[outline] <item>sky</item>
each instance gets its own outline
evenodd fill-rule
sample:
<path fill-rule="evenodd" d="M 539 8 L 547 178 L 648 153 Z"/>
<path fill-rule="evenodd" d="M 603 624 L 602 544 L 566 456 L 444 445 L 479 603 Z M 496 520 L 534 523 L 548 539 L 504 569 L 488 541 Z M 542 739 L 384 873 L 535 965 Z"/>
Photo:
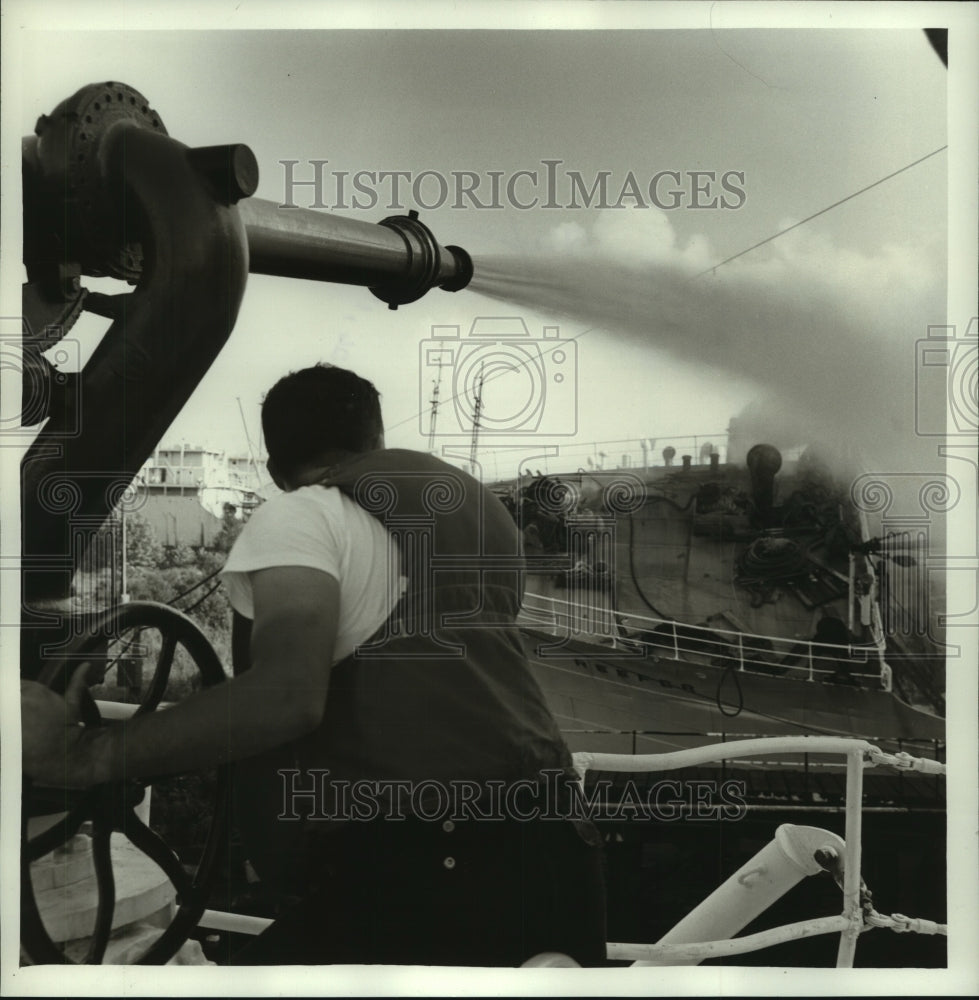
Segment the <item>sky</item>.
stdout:
<path fill-rule="evenodd" d="M 295 179 L 313 178 L 312 160 L 328 160 L 325 171 L 427 171 L 480 176 L 479 198 L 490 202 L 488 173 L 509 177 L 556 159 L 556 202 L 564 207 L 454 208 L 452 197 L 421 215 L 441 243 L 467 248 L 477 265 L 472 289 L 452 295 L 435 290 L 420 301 L 390 313 L 364 289 L 251 276 L 234 335 L 164 440 L 244 452 L 259 439 L 259 403 L 274 377 L 319 360 L 354 368 L 381 390 L 390 446 L 427 448 L 433 375 L 419 353 L 433 325 L 459 326 L 464 339 L 481 315 L 523 318 L 531 338 L 556 324 L 561 338 L 577 340 L 577 391 L 572 399 L 554 398 L 562 448 L 620 439 L 662 440 L 678 434 L 718 435 L 746 405 L 781 390 L 794 407 L 797 385 L 784 377 L 795 366 L 791 328 L 803 325 L 811 344 L 829 338 L 812 365 L 864 339 L 855 385 L 880 373 L 875 358 L 901 358 L 929 323 L 945 323 L 947 153 L 943 152 L 723 269 L 740 287 L 713 315 L 701 314 L 703 279 L 657 330 L 663 303 L 647 287 L 667 269 L 689 278 L 947 144 L 945 70 L 920 30 L 677 29 L 624 31 L 127 30 L 136 19 L 122 18 L 112 31 L 46 31 L 24 33 L 20 114 L 23 130 L 82 85 L 99 79 L 121 80 L 143 92 L 174 137 L 190 146 L 245 141 L 260 163 L 259 197 L 281 203 L 286 198 L 286 160 L 296 160 Z M 621 199 L 620 207 L 569 207 L 570 171 L 590 187 L 604 170 L 612 204 L 631 174 L 648 195 Z M 532 391 L 518 374 L 484 387 L 483 415 L 505 427 L 509 397 Z M 551 298 L 507 299 L 514 280 L 547 280 L 547 271 L 569 266 Z M 86 315 L 72 332 L 84 361 L 107 326 L 104 320 Z M 388 190 L 379 181 L 376 206 L 339 212 L 369 222 L 397 213 L 385 209 Z M 610 278 L 632 311 L 625 331 L 606 301 Z M 786 307 L 760 319 L 755 304 L 788 288 Z M 838 396 L 800 418 L 815 434 L 821 415 L 839 413 Z M 846 343 L 830 314 L 846 313 L 852 328 L 872 327 Z M 494 290 L 502 299 L 473 292 L 491 260 Z M 438 204 L 438 182 L 431 177 L 418 189 L 424 204 Z M 310 186 L 293 188 L 295 204 L 314 202 Z M 697 196 L 691 170 L 714 174 Z M 663 208 L 650 204 L 649 183 L 662 170 L 657 193 Z M 525 202 L 534 194 L 525 176 L 513 198 Z M 326 201 L 335 204 L 335 181 L 327 176 Z M 591 310 L 575 308 L 574 298 L 589 299 Z"/>
<path fill-rule="evenodd" d="M 494 171 L 505 179 L 558 160 L 560 208 L 487 208 L 415 205 L 441 244 L 462 245 L 476 263 L 472 287 L 452 295 L 438 290 L 393 313 L 362 288 L 251 276 L 235 330 L 221 354 L 161 443 L 196 443 L 241 454 L 258 441 L 261 396 L 280 375 L 320 360 L 349 367 L 373 380 L 382 394 L 389 446 L 426 449 L 432 376 L 423 348 L 434 328 L 457 327 L 464 342 L 479 319 L 524 323 L 532 340 L 552 326 L 577 371 L 556 390 L 557 353 L 550 348 L 539 356 L 548 388 L 545 436 L 517 440 L 525 455 L 550 443 L 576 464 L 593 441 L 663 442 L 682 433 L 714 437 L 738 414 L 780 447 L 828 439 L 860 454 L 864 468 L 904 472 L 939 466 L 938 441 L 915 434 L 918 343 L 932 325 L 965 328 L 975 311 L 975 7 L 967 4 L 620 4 L 616 3 L 330 4 L 205 0 L 166 3 L 37 1 L 3 4 L 3 302 L 17 302 L 21 283 L 18 148 L 38 117 L 91 81 L 121 80 L 145 94 L 173 137 L 191 147 L 243 141 L 254 151 L 260 168 L 259 197 L 281 203 L 286 193 L 283 160 L 297 160 L 296 177 L 311 177 L 311 160 L 328 160 L 328 171 L 473 172 L 486 192 Z M 505 372 L 485 387 L 486 416 L 504 420 L 527 390 L 527 371 Z M 641 192 L 663 170 L 680 174 L 675 207 L 659 208 L 619 195 L 634 176 Z M 815 969 L 796 983 L 758 969 L 748 988 L 759 995 L 841 986 Z M 569 207 L 569 175 L 576 171 L 589 187 L 605 170 L 616 207 Z M 974 732 L 974 682 L 949 703 L 950 741 Z M 920 28 L 951 20 L 956 25 L 948 74 Z M 106 325 L 88 315 L 71 332 L 83 364 Z M 923 994 L 958 981 L 908 972 L 889 989 Z M 435 980 L 374 978 L 372 989 L 430 991 Z M 371 223 L 391 214 L 381 197 L 376 205 L 335 211 Z M 739 992 L 745 983 L 716 971 L 697 990 Z M 6 506 L 4 556 L 16 542 L 16 509 Z M 973 842 L 960 855 L 964 884 L 974 885 Z M 166 980 L 168 995 L 199 992 L 197 980 Z M 693 171 L 717 178 L 703 198 L 694 192 Z M 4 783 L 5 818 L 16 814 L 17 787 Z M 287 992 L 323 991 L 323 983 L 293 978 Z M 952 941 L 952 955 L 973 961 L 972 939 Z M 365 988 L 339 972 L 329 988 Z M 514 189 L 520 200 L 534 195 L 526 175 Z M 6 934 L 2 953 L 16 965 L 16 943 Z M 16 602 L 4 595 L 4 621 L 16 620 Z M 13 449 L 6 448 L 3 473 L 16 476 Z M 9 892 L 1 898 L 8 928 L 14 923 Z M 469 450 L 466 434 L 438 440 Z M 85 282 L 94 290 L 120 290 L 104 279 Z M 294 200 L 308 205 L 310 188 L 300 188 Z M 853 987 L 877 988 L 857 973 Z M 656 189 L 669 207 L 669 183 Z"/>

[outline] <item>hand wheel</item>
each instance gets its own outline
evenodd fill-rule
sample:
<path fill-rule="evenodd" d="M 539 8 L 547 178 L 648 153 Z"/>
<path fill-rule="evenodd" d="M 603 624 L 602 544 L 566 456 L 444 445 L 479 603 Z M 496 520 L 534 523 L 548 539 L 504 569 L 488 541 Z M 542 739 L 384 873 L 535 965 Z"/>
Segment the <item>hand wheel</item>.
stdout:
<path fill-rule="evenodd" d="M 101 964 L 110 937 L 115 906 L 115 885 L 110 848 L 111 833 L 118 831 L 160 867 L 177 891 L 177 910 L 170 924 L 137 960 L 137 964 L 163 964 L 173 957 L 198 923 L 206 906 L 210 884 L 225 842 L 228 815 L 230 766 L 218 768 L 212 812 L 201 857 L 194 873 L 190 875 L 164 840 L 134 813 L 149 782 L 127 780 L 64 793 L 65 816 L 45 831 L 29 839 L 27 823 L 35 793 L 30 779 L 24 778 L 22 803 L 21 900 L 21 947 L 28 964 L 74 963 L 51 938 L 38 911 L 29 865 L 72 838 L 89 819 L 92 827 L 92 856 L 98 897 L 95 920 L 85 964 Z M 202 685 L 208 687 L 226 680 L 221 662 L 206 636 L 190 618 L 170 606 L 152 602 L 137 601 L 117 606 L 88 621 L 91 627 L 68 647 L 65 654 L 45 668 L 37 680 L 62 694 L 70 677 L 83 663 L 105 659 L 106 640 L 112 641 L 130 630 L 158 629 L 162 640 L 153 675 L 134 714 L 156 711 L 166 691 L 178 644 L 184 647 L 199 672 Z M 99 709 L 87 690 L 82 705 L 83 722 L 87 727 L 104 724 Z"/>

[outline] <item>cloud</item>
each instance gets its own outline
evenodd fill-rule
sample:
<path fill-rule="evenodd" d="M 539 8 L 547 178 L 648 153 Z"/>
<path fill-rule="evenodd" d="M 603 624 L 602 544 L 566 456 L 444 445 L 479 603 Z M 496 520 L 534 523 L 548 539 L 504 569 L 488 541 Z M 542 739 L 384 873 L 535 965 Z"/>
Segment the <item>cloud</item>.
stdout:
<path fill-rule="evenodd" d="M 541 242 L 545 251 L 563 256 L 578 256 L 596 255 L 606 260 L 617 261 L 629 266 L 648 264 L 674 265 L 692 270 L 701 270 L 716 262 L 709 240 L 703 235 L 693 236 L 683 248 L 679 246 L 675 230 L 667 212 L 654 207 L 646 209 L 607 210 L 600 212 L 590 230 L 576 220 L 562 221 L 547 231 Z"/>

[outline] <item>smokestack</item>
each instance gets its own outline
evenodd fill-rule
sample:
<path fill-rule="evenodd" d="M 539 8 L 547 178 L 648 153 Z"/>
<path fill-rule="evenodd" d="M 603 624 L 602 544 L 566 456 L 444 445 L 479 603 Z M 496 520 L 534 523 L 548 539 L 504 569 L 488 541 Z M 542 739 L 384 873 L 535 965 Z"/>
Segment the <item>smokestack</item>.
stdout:
<path fill-rule="evenodd" d="M 775 476 L 782 464 L 782 457 L 777 448 L 768 444 L 756 444 L 750 449 L 746 458 L 747 467 L 751 478 L 752 497 L 756 510 L 763 522 L 770 520 L 774 500 L 774 484 Z"/>

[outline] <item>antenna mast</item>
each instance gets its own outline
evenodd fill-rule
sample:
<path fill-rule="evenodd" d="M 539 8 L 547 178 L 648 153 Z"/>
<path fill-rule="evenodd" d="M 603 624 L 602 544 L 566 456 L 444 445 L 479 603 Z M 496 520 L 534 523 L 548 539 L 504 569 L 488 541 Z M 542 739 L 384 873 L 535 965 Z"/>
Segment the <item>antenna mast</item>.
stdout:
<path fill-rule="evenodd" d="M 261 477 L 252 444 L 240 397 L 236 397 L 245 435 L 252 467 L 256 478 L 256 487 L 261 481 Z"/>
<path fill-rule="evenodd" d="M 428 443 L 428 449 L 430 453 L 435 454 L 435 439 L 440 387 L 442 374 L 442 362 L 440 356 L 437 362 L 437 375 L 434 381 L 432 397 L 431 399 L 430 424 Z"/>
<path fill-rule="evenodd" d="M 476 387 L 473 420 L 472 438 L 470 460 L 473 475 L 475 475 L 477 467 L 477 456 L 478 436 L 480 425 L 480 418 L 482 407 L 482 394 L 484 378 L 484 368 L 485 362 L 481 362 L 480 373 Z"/>

